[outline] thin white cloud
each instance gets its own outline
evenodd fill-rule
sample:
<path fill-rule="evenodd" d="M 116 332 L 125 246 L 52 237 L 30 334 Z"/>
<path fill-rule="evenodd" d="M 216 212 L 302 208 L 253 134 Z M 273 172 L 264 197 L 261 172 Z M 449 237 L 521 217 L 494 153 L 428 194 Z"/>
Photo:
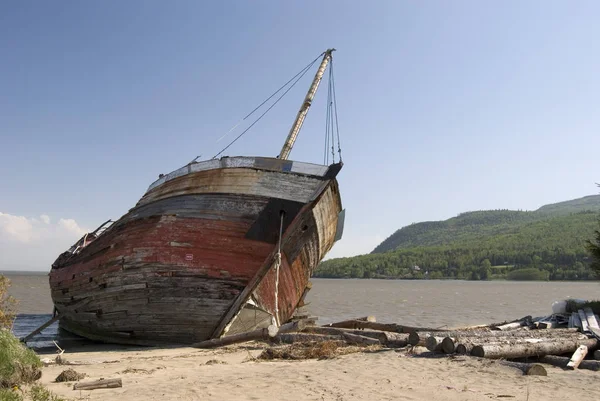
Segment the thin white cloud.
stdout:
<path fill-rule="evenodd" d="M 34 219 L 28 219 L 23 216 L 16 216 L 0 212 L 0 231 L 5 235 L 13 238 L 21 242 L 29 242 L 33 235 L 33 225 Z"/>
<path fill-rule="evenodd" d="M 64 251 L 88 231 L 72 219 L 59 218 L 54 224 L 50 216 L 43 214 L 37 218 L 13 215 L 6 213 L 0 212 L 0 270 L 11 270 L 19 266 L 32 270 L 46 270 L 60 253 Z"/>
<path fill-rule="evenodd" d="M 80 236 L 84 235 L 87 231 L 87 230 L 81 228 L 75 220 L 71 219 L 63 219 L 61 218 L 58 223 L 58 226 L 78 236 Z"/>

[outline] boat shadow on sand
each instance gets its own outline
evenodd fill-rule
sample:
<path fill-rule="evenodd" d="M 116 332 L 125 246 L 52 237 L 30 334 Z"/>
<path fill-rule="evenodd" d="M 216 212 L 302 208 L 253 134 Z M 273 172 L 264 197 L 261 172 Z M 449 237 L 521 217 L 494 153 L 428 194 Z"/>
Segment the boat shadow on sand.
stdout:
<path fill-rule="evenodd" d="M 185 345 L 163 345 L 155 347 L 136 345 L 124 345 L 94 341 L 74 334 L 60 328 L 58 322 L 54 322 L 29 340 L 26 345 L 40 355 L 48 355 L 55 354 L 59 351 L 58 347 L 69 352 L 93 352 L 116 351 L 137 351 L 158 348 L 164 349 L 185 347 Z M 16 337 L 22 339 L 47 322 L 52 318 L 52 314 L 18 314 L 15 319 L 12 331 Z"/>

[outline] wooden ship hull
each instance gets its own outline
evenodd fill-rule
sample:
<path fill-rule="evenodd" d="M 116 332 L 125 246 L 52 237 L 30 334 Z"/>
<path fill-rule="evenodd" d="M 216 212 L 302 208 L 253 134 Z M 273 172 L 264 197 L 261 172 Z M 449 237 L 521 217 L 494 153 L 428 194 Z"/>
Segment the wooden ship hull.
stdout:
<path fill-rule="evenodd" d="M 311 273 L 341 235 L 343 215 L 336 177 L 342 163 L 323 166 L 269 158 L 225 157 L 188 165 L 161 178 L 151 186 L 135 207 L 104 231 L 88 234 L 57 259 L 50 273 L 51 295 L 63 329 L 94 340 L 133 344 L 190 343 L 288 321 L 308 291 Z M 277 270 L 278 253 L 281 259 Z"/>

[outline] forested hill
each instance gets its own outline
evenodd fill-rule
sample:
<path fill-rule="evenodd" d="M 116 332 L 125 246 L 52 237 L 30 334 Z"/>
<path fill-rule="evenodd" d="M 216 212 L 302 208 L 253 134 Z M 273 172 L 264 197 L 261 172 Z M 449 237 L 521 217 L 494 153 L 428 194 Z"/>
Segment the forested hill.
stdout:
<path fill-rule="evenodd" d="M 557 280 L 590 279 L 594 277 L 588 267 L 589 261 L 585 246 L 585 240 L 593 238 L 593 231 L 598 228 L 598 218 L 600 214 L 600 194 L 570 201 L 544 206 L 535 211 L 517 211 L 503 210 L 468 212 L 447 220 L 412 224 L 397 231 L 376 248 L 373 253 L 354 257 L 333 259 L 321 263 L 315 273 L 316 277 L 391 278 L 415 279 L 429 278 L 488 279 L 495 278 Z"/>
<path fill-rule="evenodd" d="M 438 221 L 415 223 L 398 230 L 374 249 L 373 253 L 381 253 L 397 249 L 419 246 L 441 245 L 471 240 L 479 240 L 482 236 L 487 237 L 502 234 L 516 233 L 524 225 L 532 222 L 546 220 L 553 217 L 588 211 L 600 212 L 600 195 L 593 195 L 582 198 L 543 206 L 534 211 L 520 211 L 502 210 L 480 211 L 462 213 L 456 217 L 443 221 Z"/>

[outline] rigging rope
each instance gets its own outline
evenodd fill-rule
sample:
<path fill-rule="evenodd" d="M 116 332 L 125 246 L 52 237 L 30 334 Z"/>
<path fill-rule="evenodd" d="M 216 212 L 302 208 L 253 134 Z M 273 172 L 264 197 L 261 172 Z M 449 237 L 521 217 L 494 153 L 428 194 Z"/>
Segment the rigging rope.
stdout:
<path fill-rule="evenodd" d="M 281 217 L 280 224 L 278 246 L 278 251 L 276 255 L 275 267 L 276 269 L 275 293 L 275 319 L 277 326 L 279 326 L 278 305 L 278 298 L 279 276 L 279 271 L 282 259 L 281 252 L 281 243 L 283 232 L 283 220 L 285 215 L 285 211 L 281 211 L 280 216 Z"/>
<path fill-rule="evenodd" d="M 334 146 L 335 142 L 333 126 L 333 113 L 334 112 L 330 111 L 331 115 L 331 147 L 332 159 L 332 163 L 335 163 L 335 155 Z M 329 74 L 329 87 L 331 91 L 332 93 L 333 91 L 332 83 L 333 75 L 333 71 L 330 67 Z M 333 105 L 333 93 L 331 97 L 332 99 L 331 105 Z M 331 107 L 330 105 L 330 109 L 331 111 Z"/>
<path fill-rule="evenodd" d="M 325 165 L 329 164 L 329 153 L 328 155 L 329 146 L 331 146 L 332 163 L 335 163 L 335 149 L 336 131 L 337 133 L 337 143 L 340 163 L 341 161 L 341 150 L 339 130 L 337 114 L 337 106 L 335 92 L 335 86 L 333 68 L 333 60 L 332 58 L 329 72 L 327 101 L 325 141 L 324 156 L 324 163 Z"/>
<path fill-rule="evenodd" d="M 266 114 L 283 98 L 310 69 L 324 53 L 324 51 L 299 72 L 253 110 L 236 124 L 226 133 L 216 141 L 218 142 L 226 136 L 244 121 L 265 104 L 284 88 L 293 81 L 292 85 L 262 114 L 247 128 L 223 149 L 212 158 L 215 159 L 232 145 L 248 131 Z"/>
<path fill-rule="evenodd" d="M 341 147 L 338 120 L 337 106 L 337 102 L 335 88 L 335 82 L 333 70 L 333 59 L 331 59 L 330 62 L 330 70 L 332 85 L 333 100 L 335 117 L 335 123 L 337 135 L 338 147 L 339 161 L 342 162 Z"/>

